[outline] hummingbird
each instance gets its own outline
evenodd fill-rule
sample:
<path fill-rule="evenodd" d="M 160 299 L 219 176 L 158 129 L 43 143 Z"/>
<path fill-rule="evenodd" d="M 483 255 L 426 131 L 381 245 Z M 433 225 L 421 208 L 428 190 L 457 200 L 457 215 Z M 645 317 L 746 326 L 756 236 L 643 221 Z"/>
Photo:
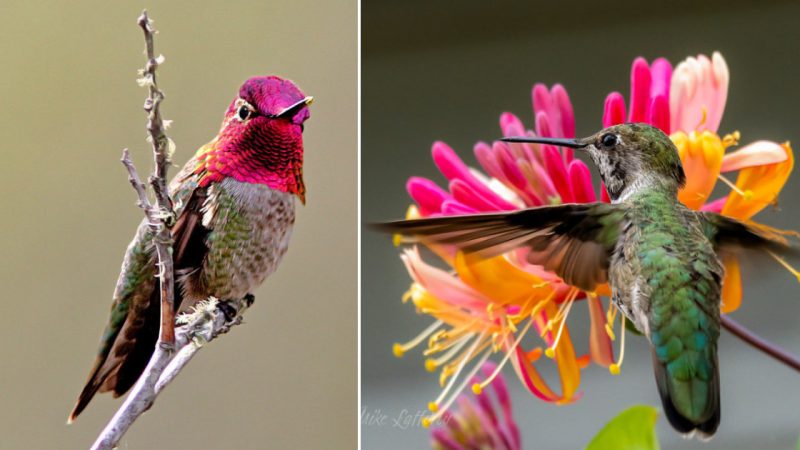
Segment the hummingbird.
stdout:
<path fill-rule="evenodd" d="M 174 267 L 176 276 L 175 311 L 183 310 L 211 296 L 223 300 L 244 299 L 277 268 L 288 248 L 295 217 L 295 197 L 305 204 L 305 187 L 303 179 L 303 124 L 310 116 L 309 106 L 314 98 L 305 95 L 292 81 L 275 76 L 258 76 L 244 82 L 226 112 L 218 135 L 197 151 L 170 183 L 169 190 L 174 203 L 176 221 L 172 228 Z M 140 376 L 153 353 L 159 332 L 160 296 L 157 277 L 157 259 L 152 241 L 153 236 L 145 219 L 140 225 L 125 254 L 115 291 L 109 320 L 102 335 L 99 351 L 87 381 L 68 420 L 72 423 L 97 392 L 110 392 L 117 398 L 127 392 Z"/>
<path fill-rule="evenodd" d="M 528 248 L 527 261 L 555 272 L 568 284 L 589 292 L 608 282 L 612 289 L 612 301 L 650 344 L 657 388 L 668 420 L 679 433 L 711 438 L 720 424 L 720 387 L 717 344 L 720 332 L 720 304 L 724 269 L 720 256 L 744 249 L 761 248 L 782 253 L 791 248 L 779 231 L 763 226 L 745 223 L 711 212 L 692 211 L 677 199 L 679 189 L 685 184 L 685 175 L 677 149 L 667 135 L 657 128 L 646 124 L 629 123 L 609 127 L 583 139 L 559 139 L 536 137 L 511 137 L 502 140 L 512 143 L 547 144 L 583 150 L 596 166 L 612 203 L 561 204 L 508 212 L 424 218 L 391 222 L 377 225 L 380 230 L 407 236 L 409 242 L 453 244 L 470 257 L 489 258 L 520 248 Z"/>

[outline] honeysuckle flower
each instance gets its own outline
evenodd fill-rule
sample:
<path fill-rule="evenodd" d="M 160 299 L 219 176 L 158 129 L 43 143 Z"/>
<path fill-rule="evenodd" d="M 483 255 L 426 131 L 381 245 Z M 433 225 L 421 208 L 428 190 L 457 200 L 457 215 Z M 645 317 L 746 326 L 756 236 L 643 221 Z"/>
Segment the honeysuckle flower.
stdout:
<path fill-rule="evenodd" d="M 527 263 L 526 250 L 512 249 L 500 256 L 484 260 L 466 257 L 451 245 L 427 245 L 450 267 L 447 271 L 424 262 L 417 248 L 405 249 L 402 257 L 413 283 L 404 300 L 411 299 L 420 313 L 433 316 L 437 321 L 408 343 L 394 345 L 397 357 L 416 346 L 427 342 L 425 367 L 430 371 L 440 370 L 441 395 L 428 406 L 434 414 L 426 419 L 426 424 L 443 416 L 480 368 L 495 353 L 503 355 L 494 373 L 472 388 L 479 392 L 509 361 L 522 384 L 536 397 L 562 405 L 579 399 L 580 370 L 593 362 L 618 374 L 624 355 L 625 318 L 621 318 L 621 350 L 616 361 L 612 347 L 617 310 L 609 303 L 606 312 L 600 296 L 610 297 L 608 285 L 599 286 L 594 292 L 582 292 L 541 267 Z M 669 133 L 680 153 L 688 181 L 678 198 L 692 208 L 715 211 L 746 221 L 770 203 L 774 203 L 794 164 L 790 145 L 761 140 L 730 153 L 725 150 L 739 142 L 738 131 L 720 138 L 717 132 L 727 96 L 729 73 L 723 57 L 716 52 L 711 59 L 701 56 L 684 61 L 674 69 L 663 57 L 650 64 L 638 57 L 632 65 L 630 110 L 627 114 L 623 95 L 610 93 L 604 107 L 603 126 L 626 122 L 648 122 Z M 444 142 L 433 143 L 432 158 L 447 182 L 447 190 L 425 178 L 411 177 L 406 188 L 416 204 L 408 209 L 408 218 L 504 211 L 569 202 L 610 201 L 602 185 L 596 195 L 588 167 L 565 148 L 563 152 L 551 145 L 478 141 L 473 150 L 483 172 L 470 167 Z M 576 137 L 573 108 L 564 86 L 536 84 L 532 92 L 535 131 L 526 129 L 521 120 L 509 112 L 499 117 L 503 136 L 535 135 L 560 138 Z M 586 298 L 590 321 L 589 354 L 578 356 L 565 321 L 575 302 Z M 738 261 L 726 257 L 726 276 L 723 288 L 723 313 L 737 309 L 741 298 L 741 282 Z M 544 352 L 558 368 L 560 389 L 553 389 L 535 367 Z M 731 192 L 719 199 L 707 201 L 718 179 L 730 186 Z M 523 341 L 533 327 L 544 345 Z M 740 172 L 735 184 L 721 174 L 736 171 Z"/>
<path fill-rule="evenodd" d="M 624 97 L 616 91 L 608 95 L 604 108 L 603 125 L 608 126 L 624 122 L 645 122 L 658 127 L 668 134 L 678 149 L 687 179 L 686 185 L 679 193 L 679 200 L 691 209 L 712 211 L 747 222 L 766 206 L 777 202 L 778 195 L 786 182 L 795 162 L 789 142 L 781 144 L 760 140 L 732 152 L 726 150 L 738 144 L 741 135 L 736 131 L 721 137 L 717 134 L 726 102 L 730 77 L 726 62 L 720 53 L 715 52 L 710 59 L 705 54 L 687 58 L 673 70 L 668 61 L 662 58 L 656 59 L 650 66 L 644 58 L 637 58 L 631 68 L 630 111 L 626 121 Z M 722 312 L 728 313 L 736 310 L 741 304 L 742 286 L 738 259 L 728 255 L 724 260 L 726 275 L 723 283 Z M 726 184 L 731 190 L 730 194 L 708 201 L 718 180 Z M 725 174 L 739 171 L 736 183 L 730 181 Z"/>
<path fill-rule="evenodd" d="M 519 430 L 514 420 L 510 396 L 503 375 L 498 375 L 489 383 L 490 389 L 473 395 L 461 394 L 457 400 L 457 407 L 446 413 L 442 421 L 443 425 L 432 430 L 432 447 L 436 450 L 521 450 L 521 438 Z M 488 360 L 481 368 L 484 377 L 490 377 L 498 367 Z M 476 384 L 480 381 L 477 376 L 472 379 Z"/>

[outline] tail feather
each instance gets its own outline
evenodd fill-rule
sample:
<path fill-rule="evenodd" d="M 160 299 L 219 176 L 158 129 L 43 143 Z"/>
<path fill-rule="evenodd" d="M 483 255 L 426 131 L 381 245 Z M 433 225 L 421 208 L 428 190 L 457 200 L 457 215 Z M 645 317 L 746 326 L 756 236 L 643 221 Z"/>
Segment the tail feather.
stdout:
<path fill-rule="evenodd" d="M 680 383 L 670 378 L 665 365 L 660 362 L 653 350 L 653 363 L 656 381 L 666 417 L 674 429 L 681 433 L 690 437 L 697 433 L 702 438 L 708 439 L 714 435 L 720 423 L 720 392 L 718 367 L 715 351 L 713 358 L 713 375 L 710 380 L 705 381 L 695 378 L 690 381 L 688 386 L 684 383 Z M 692 395 L 700 395 L 704 397 L 702 403 L 706 407 L 698 414 L 693 414 L 678 406 L 678 398 L 691 398 Z"/>
<path fill-rule="evenodd" d="M 121 329 L 114 338 L 114 342 L 106 352 L 100 354 L 97 358 L 86 383 L 66 423 L 72 423 L 85 408 L 96 394 L 111 391 L 115 398 L 123 395 L 132 387 L 144 370 L 154 351 L 159 332 L 160 320 L 160 303 L 158 299 L 160 294 L 157 289 L 153 289 L 149 302 L 144 311 L 134 314 L 129 312 Z M 176 294 L 176 305 L 180 297 Z"/>

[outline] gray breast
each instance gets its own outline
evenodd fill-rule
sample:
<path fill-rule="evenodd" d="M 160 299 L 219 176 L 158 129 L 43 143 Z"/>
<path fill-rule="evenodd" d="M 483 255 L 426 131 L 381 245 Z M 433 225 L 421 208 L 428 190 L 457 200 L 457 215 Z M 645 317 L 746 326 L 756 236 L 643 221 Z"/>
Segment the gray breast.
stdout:
<path fill-rule="evenodd" d="M 208 250 L 191 296 L 203 298 L 213 296 L 223 299 L 240 298 L 260 285 L 268 275 L 274 272 L 288 248 L 295 215 L 295 201 L 293 195 L 275 190 L 263 185 L 239 182 L 228 178 L 219 184 L 209 188 L 207 200 L 204 207 L 203 225 L 210 230 L 206 240 Z"/>

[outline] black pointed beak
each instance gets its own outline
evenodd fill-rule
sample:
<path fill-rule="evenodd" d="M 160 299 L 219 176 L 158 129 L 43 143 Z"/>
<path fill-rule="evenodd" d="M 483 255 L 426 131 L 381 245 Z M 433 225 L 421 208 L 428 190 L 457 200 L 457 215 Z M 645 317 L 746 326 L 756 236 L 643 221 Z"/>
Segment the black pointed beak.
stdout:
<path fill-rule="evenodd" d="M 278 113 L 275 117 L 289 117 L 293 115 L 300 109 L 305 106 L 312 104 L 314 99 L 312 96 L 309 96 L 287 107 Z"/>
<path fill-rule="evenodd" d="M 589 145 L 574 139 L 553 138 L 535 137 L 530 137 L 525 136 L 521 137 L 510 137 L 500 138 L 501 141 L 513 143 L 533 143 L 546 144 L 579 149 L 587 147 Z"/>

